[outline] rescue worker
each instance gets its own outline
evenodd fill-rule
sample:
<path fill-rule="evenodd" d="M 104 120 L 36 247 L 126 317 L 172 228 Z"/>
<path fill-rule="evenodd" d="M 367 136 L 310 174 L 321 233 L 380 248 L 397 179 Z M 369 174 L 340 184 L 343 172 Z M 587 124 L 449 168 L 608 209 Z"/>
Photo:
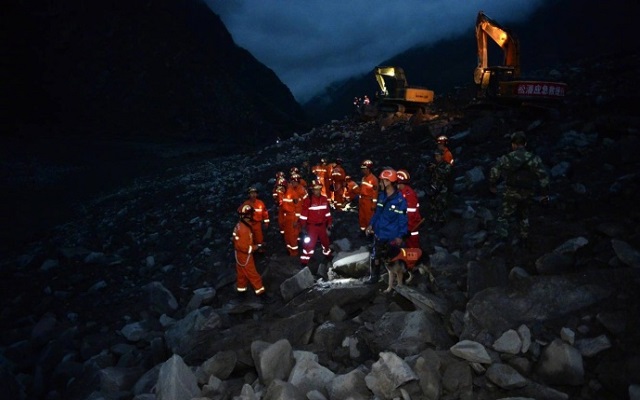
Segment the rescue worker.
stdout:
<path fill-rule="evenodd" d="M 324 189 L 324 184 L 327 171 L 326 165 L 327 163 L 325 158 L 321 158 L 318 164 L 314 165 L 312 168 L 312 172 L 315 176 L 315 179 L 323 185 L 323 190 L 322 194 L 326 196 L 326 192 Z"/>
<path fill-rule="evenodd" d="M 315 179 L 313 174 L 311 168 L 309 160 L 304 160 L 301 165 L 299 174 L 300 174 L 303 180 L 310 182 Z"/>
<path fill-rule="evenodd" d="M 328 232 L 332 227 L 332 218 L 329 203 L 327 198 L 321 194 L 322 186 L 318 181 L 312 181 L 312 195 L 304 199 L 300 219 L 300 224 L 303 236 L 303 247 L 302 254 L 300 258 L 302 268 L 306 267 L 313 256 L 318 239 L 321 244 L 323 254 L 328 261 L 332 258 Z"/>
<path fill-rule="evenodd" d="M 249 284 L 251 285 L 256 295 L 261 296 L 266 292 L 260 275 L 256 269 L 253 254 L 260 246 L 254 244 L 251 223 L 254 214 L 254 210 L 250 205 L 246 204 L 240 207 L 238 211 L 240 219 L 234 228 L 232 237 L 234 248 L 237 278 L 236 285 L 236 290 L 240 295 L 246 292 Z"/>
<path fill-rule="evenodd" d="M 281 204 L 283 219 L 284 238 L 288 253 L 292 257 L 297 257 L 299 253 L 298 238 L 300 231 L 298 220 L 301 212 L 302 202 L 307 196 L 307 192 L 299 183 L 299 176 L 294 174 L 283 196 Z"/>
<path fill-rule="evenodd" d="M 279 230 L 280 234 L 284 237 L 285 230 L 284 229 L 285 224 L 284 223 L 285 218 L 284 214 L 284 210 L 282 206 L 284 195 L 288 186 L 286 179 L 280 178 L 276 184 L 276 186 L 274 189 L 274 195 L 276 207 L 278 208 L 278 220 Z"/>
<path fill-rule="evenodd" d="M 263 201 L 257 198 L 258 190 L 254 187 L 250 187 L 248 190 L 249 198 L 240 206 L 249 205 L 254 209 L 253 217 L 250 224 L 252 229 L 254 244 L 260 247 L 258 252 L 264 252 L 263 243 L 264 245 L 264 240 L 262 228 L 262 223 L 267 230 L 270 222 L 267 208 Z"/>
<path fill-rule="evenodd" d="M 429 198 L 430 214 L 432 222 L 436 224 L 442 224 L 446 222 L 446 216 L 449 205 L 451 194 L 450 188 L 452 180 L 452 166 L 444 160 L 442 150 L 437 149 L 434 151 L 435 165 L 431 172 L 431 183 L 427 190 Z"/>
<path fill-rule="evenodd" d="M 397 174 L 395 170 L 391 169 L 384 169 L 379 176 L 380 180 L 381 191 L 378 198 L 375 212 L 370 221 L 365 231 L 367 235 L 374 234 L 373 249 L 371 254 L 370 267 L 370 275 L 367 284 L 375 284 L 379 281 L 380 275 L 380 263 L 383 258 L 393 258 L 399 253 L 403 243 L 403 238 L 408 234 L 407 206 L 407 202 L 396 187 L 397 179 Z"/>
<path fill-rule="evenodd" d="M 420 243 L 419 228 L 423 221 L 420 212 L 420 206 L 417 194 L 415 192 L 410 185 L 410 175 L 408 171 L 402 169 L 397 171 L 397 187 L 407 202 L 407 214 L 409 235 L 405 242 L 407 248 L 420 248 Z"/>
<path fill-rule="evenodd" d="M 499 158 L 494 166 L 490 171 L 489 183 L 491 192 L 495 194 L 497 190 L 496 184 L 500 178 L 504 178 L 506 187 L 503 196 L 502 214 L 497 220 L 496 233 L 501 240 L 505 241 L 509 235 L 509 224 L 513 225 L 516 219 L 519 229 L 519 238 L 514 239 L 515 242 L 527 243 L 529 229 L 529 211 L 533 196 L 538 186 L 544 194 L 543 202 L 548 202 L 549 184 L 549 177 L 540 157 L 526 150 L 526 136 L 524 132 L 518 131 L 511 134 L 511 152 Z"/>
<path fill-rule="evenodd" d="M 344 205 L 343 209 L 347 209 L 350 202 L 354 200 L 358 195 L 359 190 L 359 186 L 356 181 L 355 182 L 348 174 L 345 178 L 345 185 L 343 197 L 344 199 Z"/>
<path fill-rule="evenodd" d="M 374 165 L 372 161 L 367 159 L 362 162 L 361 166 L 361 170 L 363 177 L 357 193 L 359 197 L 358 205 L 359 211 L 359 222 L 360 230 L 364 233 L 375 211 L 378 194 L 378 180 L 372 172 L 373 166 Z"/>
<path fill-rule="evenodd" d="M 437 143 L 437 148 L 443 152 L 443 160 L 451 165 L 455 164 L 454 163 L 454 159 L 452 154 L 449 148 L 448 147 L 448 137 L 443 135 L 437 137 L 436 141 Z"/>
<path fill-rule="evenodd" d="M 324 186 L 323 191 L 324 189 L 324 194 L 328 199 L 329 201 L 333 201 L 334 194 L 333 193 L 333 182 L 332 178 L 333 170 L 335 163 L 328 163 L 325 159 L 325 176 L 323 184 Z"/>
<path fill-rule="evenodd" d="M 290 178 L 294 176 L 292 175 L 296 175 L 300 178 L 299 179 L 298 181 L 301 186 L 306 189 L 307 187 L 307 183 L 300 173 L 300 172 L 299 168 L 295 167 L 291 167 L 290 172 Z"/>
<path fill-rule="evenodd" d="M 275 176 L 275 182 L 274 186 L 272 190 L 272 196 L 277 205 L 278 204 L 277 202 L 278 196 L 276 192 L 278 187 L 278 183 L 282 180 L 286 179 L 285 177 L 285 173 L 282 171 L 278 171 Z"/>
<path fill-rule="evenodd" d="M 344 193 L 345 181 L 346 173 L 343 166 L 342 167 L 343 161 L 341 158 L 337 158 L 335 165 L 332 169 L 333 195 L 334 204 L 336 209 L 342 209 L 344 202 Z"/>

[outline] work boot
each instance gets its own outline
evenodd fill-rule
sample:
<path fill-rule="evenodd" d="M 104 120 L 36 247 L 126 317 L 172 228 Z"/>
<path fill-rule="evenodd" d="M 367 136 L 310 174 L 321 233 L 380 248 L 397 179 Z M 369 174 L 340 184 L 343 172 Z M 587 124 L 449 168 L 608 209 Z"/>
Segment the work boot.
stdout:
<path fill-rule="evenodd" d="M 380 276 L 380 265 L 375 263 L 375 260 L 371 260 L 370 263 L 370 275 L 369 279 L 364 282 L 367 284 L 376 284 L 379 282 Z"/>

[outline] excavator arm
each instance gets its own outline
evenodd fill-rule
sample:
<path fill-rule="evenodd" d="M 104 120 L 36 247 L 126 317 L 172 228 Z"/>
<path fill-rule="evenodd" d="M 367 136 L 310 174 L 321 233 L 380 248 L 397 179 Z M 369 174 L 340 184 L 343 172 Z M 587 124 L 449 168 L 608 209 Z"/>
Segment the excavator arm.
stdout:
<path fill-rule="evenodd" d="M 511 79 L 518 79 L 520 76 L 520 58 L 519 41 L 513 32 L 499 24 L 480 11 L 477 16 L 475 29 L 476 34 L 478 57 L 478 63 L 474 73 L 474 79 L 475 83 L 486 87 L 488 77 L 487 72 L 491 69 L 501 69 L 510 70 Z M 490 67 L 488 57 L 488 41 L 490 37 L 502 50 L 504 55 L 503 65 L 496 67 Z"/>
<path fill-rule="evenodd" d="M 395 81 L 395 88 L 405 88 L 408 86 L 407 82 L 406 77 L 402 68 L 398 67 L 388 66 L 380 66 L 375 68 L 375 77 L 379 85 L 383 96 L 388 96 L 389 94 L 387 86 L 383 76 L 392 77 Z"/>

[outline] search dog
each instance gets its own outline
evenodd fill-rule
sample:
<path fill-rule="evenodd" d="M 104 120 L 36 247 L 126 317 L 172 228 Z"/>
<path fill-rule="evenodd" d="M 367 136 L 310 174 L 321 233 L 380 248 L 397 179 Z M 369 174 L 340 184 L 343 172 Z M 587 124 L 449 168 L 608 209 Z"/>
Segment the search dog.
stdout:
<path fill-rule="evenodd" d="M 398 286 L 402 286 L 405 283 L 409 283 L 413 278 L 412 272 L 418 262 L 422 256 L 422 250 L 418 248 L 401 248 L 399 252 L 393 257 L 386 257 L 382 260 L 388 272 L 388 286 L 384 293 L 389 293 L 393 288 L 395 280 Z M 409 275 L 408 279 L 404 283 L 404 276 L 405 270 Z"/>

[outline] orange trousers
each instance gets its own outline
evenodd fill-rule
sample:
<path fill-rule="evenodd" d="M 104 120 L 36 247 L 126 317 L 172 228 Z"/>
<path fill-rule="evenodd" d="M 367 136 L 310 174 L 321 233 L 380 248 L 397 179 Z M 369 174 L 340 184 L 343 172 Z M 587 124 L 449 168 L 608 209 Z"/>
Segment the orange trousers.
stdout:
<path fill-rule="evenodd" d="M 254 257 L 250 254 L 240 253 L 235 251 L 236 263 L 237 282 L 236 287 L 238 292 L 245 292 L 247 289 L 249 282 L 258 296 L 265 291 L 261 277 L 257 271 L 255 266 Z"/>
<path fill-rule="evenodd" d="M 361 230 L 364 231 L 367 227 L 374 213 L 375 209 L 375 204 L 372 198 L 364 197 L 360 196 L 358 205 L 359 211 L 359 225 Z"/>
<path fill-rule="evenodd" d="M 250 226 L 251 224 L 251 229 L 253 236 L 253 244 L 262 244 L 264 240 L 262 228 L 262 222 L 260 221 L 251 221 Z"/>
<path fill-rule="evenodd" d="M 300 229 L 298 226 L 298 218 L 293 212 L 289 213 L 284 212 L 284 238 L 288 253 L 291 256 L 298 256 L 299 252 L 299 245 L 298 240 Z"/>

